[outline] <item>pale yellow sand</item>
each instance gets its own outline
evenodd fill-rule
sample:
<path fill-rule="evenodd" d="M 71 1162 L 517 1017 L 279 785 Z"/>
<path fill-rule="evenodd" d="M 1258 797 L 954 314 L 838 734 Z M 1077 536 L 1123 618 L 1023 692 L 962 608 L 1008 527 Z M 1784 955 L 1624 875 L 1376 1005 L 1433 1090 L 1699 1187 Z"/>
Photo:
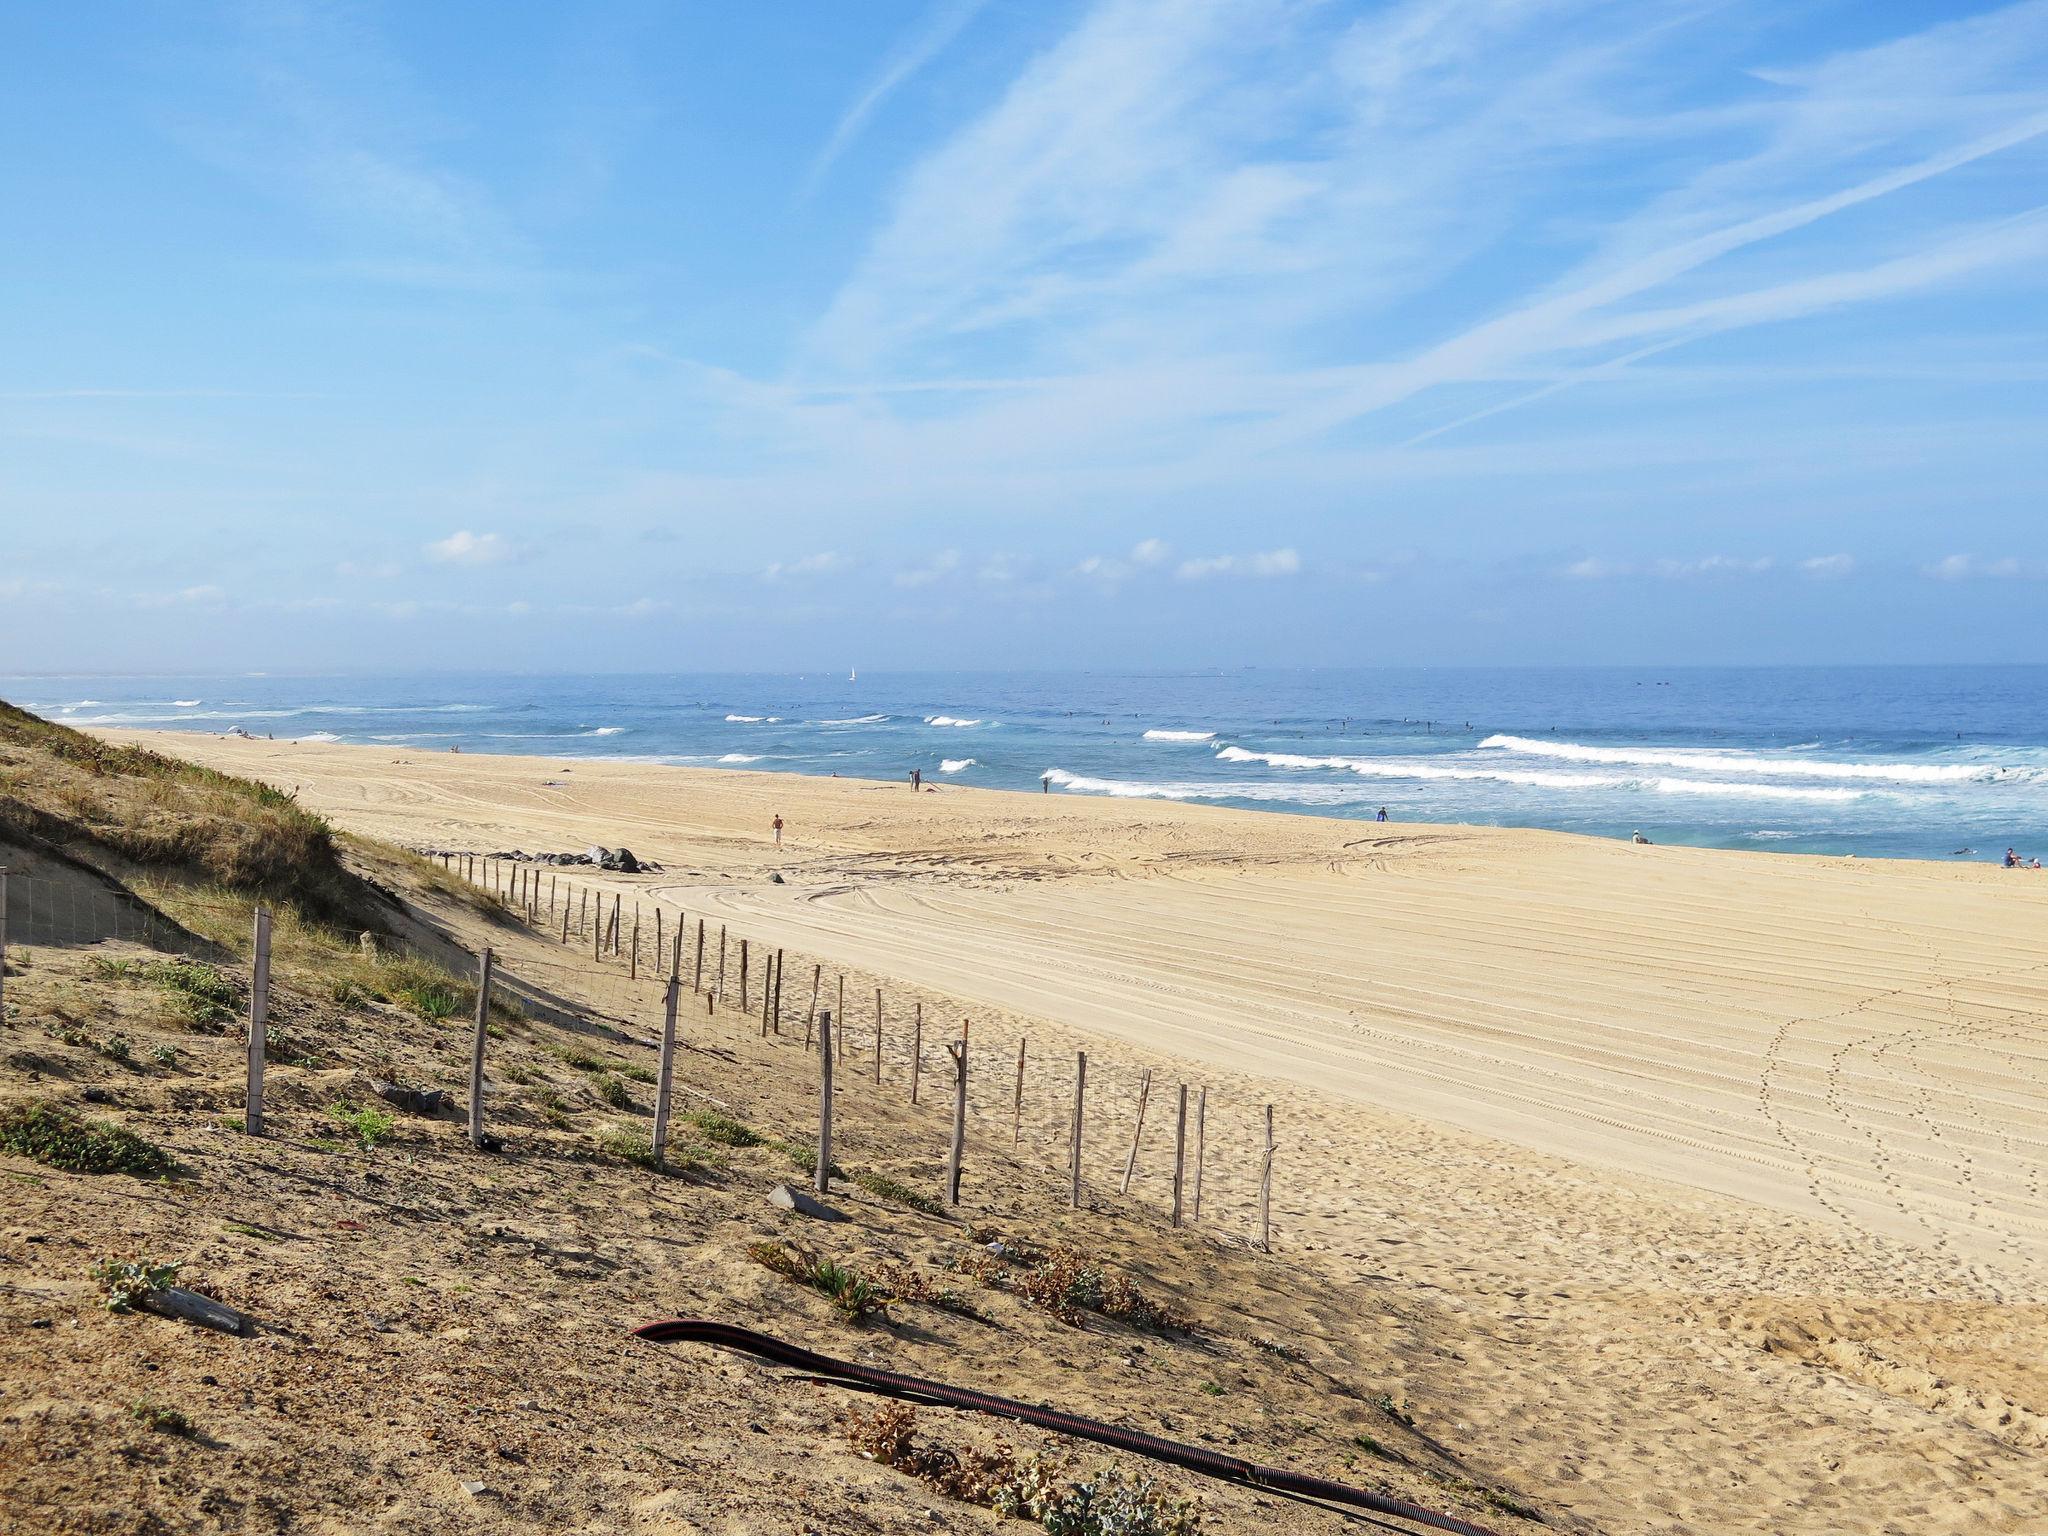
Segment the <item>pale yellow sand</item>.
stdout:
<path fill-rule="evenodd" d="M 1281 1234 L 1304 1261 L 1363 1268 L 1445 1293 L 1470 1314 L 1470 1335 L 1417 1343 L 1472 1386 L 1472 1425 L 1544 1483 L 1598 1483 L 1588 1500 L 1662 1530 L 2025 1530 L 2048 1490 L 2035 1462 L 2048 1456 L 2048 1191 L 2048 877 L 1995 869 L 1646 848 L 1528 831 L 1362 824 L 1174 805 L 770 775 L 164 735 L 152 745 L 284 786 L 343 826 L 417 846 L 567 850 L 624 843 L 667 870 L 621 885 L 864 973 L 948 994 L 1058 1042 L 1083 1041 L 1211 1083 L 1219 1106 L 1274 1101 L 1290 1151 Z M 779 855 L 767 829 L 778 810 L 789 826 Z"/>

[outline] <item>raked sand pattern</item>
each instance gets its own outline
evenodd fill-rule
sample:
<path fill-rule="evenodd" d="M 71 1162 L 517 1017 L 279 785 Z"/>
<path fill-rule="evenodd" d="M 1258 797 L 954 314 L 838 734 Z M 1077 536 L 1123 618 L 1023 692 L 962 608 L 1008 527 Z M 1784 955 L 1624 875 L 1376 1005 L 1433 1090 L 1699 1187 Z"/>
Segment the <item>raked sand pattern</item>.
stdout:
<path fill-rule="evenodd" d="M 1470 1394 L 1470 1427 L 1541 1484 L 1580 1483 L 1618 1531 L 2025 1531 L 2048 1510 L 2048 1190 L 2048 876 L 1987 868 L 1635 847 L 1549 833 L 1342 823 L 1172 804 L 1037 796 L 615 763 L 455 755 L 177 736 L 151 744 L 284 786 L 344 826 L 418 845 L 552 850 L 621 842 L 669 867 L 637 887 L 808 952 L 1032 1022 L 1034 1037 L 1175 1068 L 1233 1102 L 1275 1102 L 1284 1142 L 1281 1236 L 1300 1261 L 1393 1278 L 1445 1300 L 1466 1331 L 1416 1344 Z M 790 827 L 780 856 L 767 831 L 778 811 Z"/>

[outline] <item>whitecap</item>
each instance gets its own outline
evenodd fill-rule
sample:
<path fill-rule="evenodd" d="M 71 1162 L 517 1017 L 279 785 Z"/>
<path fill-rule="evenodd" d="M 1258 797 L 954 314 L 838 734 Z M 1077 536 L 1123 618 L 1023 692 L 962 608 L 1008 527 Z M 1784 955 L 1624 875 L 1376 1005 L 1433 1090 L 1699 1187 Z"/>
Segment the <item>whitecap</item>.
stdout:
<path fill-rule="evenodd" d="M 728 723 L 763 723 L 766 717 L 737 714 L 728 714 L 725 718 Z"/>
<path fill-rule="evenodd" d="M 959 718 L 941 714 L 925 718 L 925 723 L 935 727 L 947 727 L 962 728 L 978 726 L 984 723 L 980 718 Z"/>
<path fill-rule="evenodd" d="M 606 726 L 585 731 L 579 734 L 599 737 L 615 735 L 623 733 L 626 728 L 617 726 Z"/>
<path fill-rule="evenodd" d="M 721 763 L 749 763 L 761 760 L 761 756 L 757 754 L 727 753 L 716 759 Z"/>
<path fill-rule="evenodd" d="M 1498 734 L 1482 740 L 1478 747 L 1578 762 L 1673 768 L 1694 771 L 1850 780 L 1936 783 L 1994 779 L 2012 772 L 1996 765 L 1977 763 L 1855 763 L 1759 756 L 1742 752 L 1638 746 L 1600 747 L 1565 741 L 1548 741 Z"/>
<path fill-rule="evenodd" d="M 1150 741 L 1185 743 L 1191 743 L 1211 741 L 1215 738 L 1216 732 L 1167 729 L 1148 729 L 1143 734 L 1143 739 Z"/>
<path fill-rule="evenodd" d="M 199 699 L 183 699 L 171 701 L 175 708 L 194 708 L 200 705 L 203 701 Z"/>
<path fill-rule="evenodd" d="M 842 719 L 823 719 L 812 723 L 820 725 L 842 725 L 880 723 L 885 722 L 891 718 L 889 715 L 880 713 Z"/>
<path fill-rule="evenodd" d="M 963 759 L 943 759 L 941 765 L 941 772 L 948 774 L 954 774 L 976 765 L 976 760 L 971 758 Z"/>

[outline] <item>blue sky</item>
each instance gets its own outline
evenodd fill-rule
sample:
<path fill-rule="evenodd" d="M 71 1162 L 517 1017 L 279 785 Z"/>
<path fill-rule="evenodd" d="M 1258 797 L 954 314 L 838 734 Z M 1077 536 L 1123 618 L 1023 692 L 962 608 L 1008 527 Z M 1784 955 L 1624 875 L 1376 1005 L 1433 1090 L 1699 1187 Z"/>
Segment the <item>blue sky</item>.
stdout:
<path fill-rule="evenodd" d="M 16 7 L 0 26 L 0 634 L 7 668 L 690 668 L 2048 660 L 2048 5 L 1225 0 L 930 0 L 768 5 L 164 4 Z"/>

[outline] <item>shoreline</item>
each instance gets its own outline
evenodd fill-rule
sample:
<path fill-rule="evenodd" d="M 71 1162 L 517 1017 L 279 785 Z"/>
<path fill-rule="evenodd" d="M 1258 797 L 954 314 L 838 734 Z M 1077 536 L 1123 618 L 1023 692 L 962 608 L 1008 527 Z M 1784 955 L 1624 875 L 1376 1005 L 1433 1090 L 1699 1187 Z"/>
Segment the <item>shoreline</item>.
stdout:
<path fill-rule="evenodd" d="M 767 768 L 677 762 L 672 754 L 548 754 L 476 750 L 444 751 L 402 745 L 248 735 L 196 729 L 122 726 L 80 726 L 88 734 L 117 742 L 130 742 L 178 757 L 180 743 L 207 742 L 265 748 L 405 754 L 407 760 L 487 760 L 548 765 L 552 772 L 615 766 L 717 780 L 756 780 L 774 782 L 862 784 L 885 789 L 907 789 L 907 775 L 871 779 L 855 773 L 822 773 L 801 767 Z M 1627 836 L 1528 824 L 1390 818 L 1384 825 L 1369 817 L 1321 814 L 1305 809 L 1222 803 L 1218 800 L 1157 795 L 1116 795 L 1062 790 L 1050 795 L 1013 787 L 981 785 L 935 776 L 927 778 L 924 789 L 942 796 L 988 796 L 1033 803 L 1166 807 L 1218 818 L 1245 816 L 1347 829 L 1383 826 L 1435 830 L 1459 836 L 1556 837 L 1609 846 L 1633 847 Z M 1773 847 L 1733 847 L 1720 843 L 1687 842 L 1667 839 L 1654 840 L 1650 846 L 1689 853 L 1865 865 L 1904 866 L 1943 871 L 1989 869 L 2001 876 L 2034 871 L 2008 871 L 1982 850 L 1957 860 L 1884 853 L 1837 853 Z"/>

